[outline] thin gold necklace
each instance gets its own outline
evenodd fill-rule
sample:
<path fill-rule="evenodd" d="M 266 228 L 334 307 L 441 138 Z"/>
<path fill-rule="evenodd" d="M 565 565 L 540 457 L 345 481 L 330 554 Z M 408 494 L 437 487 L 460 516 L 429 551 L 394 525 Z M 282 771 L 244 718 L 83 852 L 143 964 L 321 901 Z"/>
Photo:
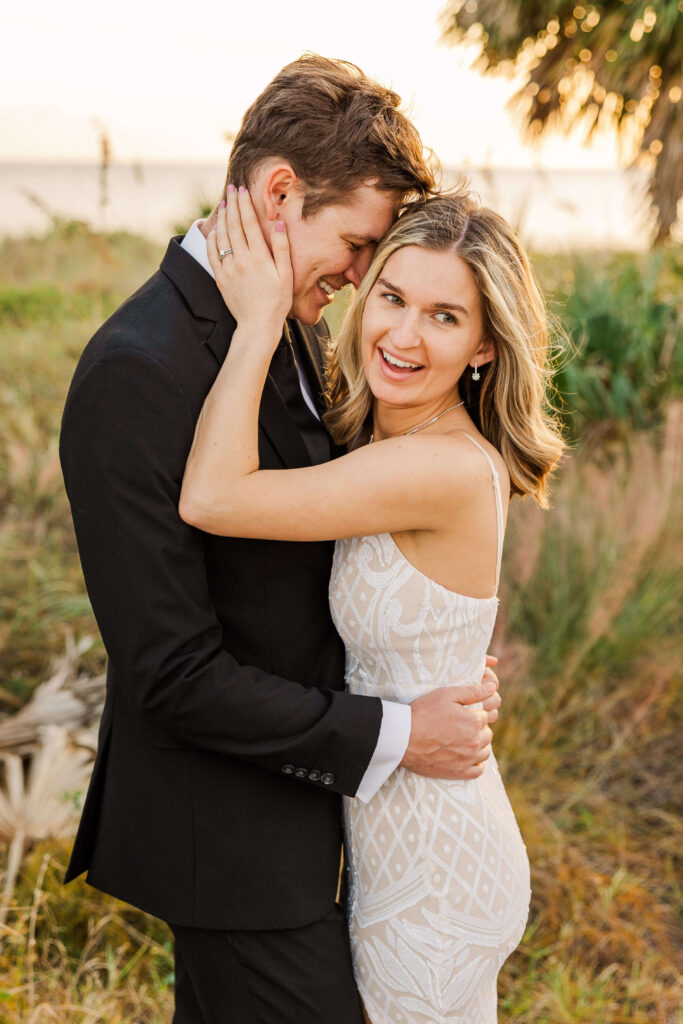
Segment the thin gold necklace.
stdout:
<path fill-rule="evenodd" d="M 451 411 L 464 405 L 464 400 L 449 407 L 430 419 L 409 430 L 396 435 L 401 437 L 411 435 L 426 428 L 436 422 Z M 373 443 L 374 439 L 374 432 L 370 436 L 369 443 Z"/>

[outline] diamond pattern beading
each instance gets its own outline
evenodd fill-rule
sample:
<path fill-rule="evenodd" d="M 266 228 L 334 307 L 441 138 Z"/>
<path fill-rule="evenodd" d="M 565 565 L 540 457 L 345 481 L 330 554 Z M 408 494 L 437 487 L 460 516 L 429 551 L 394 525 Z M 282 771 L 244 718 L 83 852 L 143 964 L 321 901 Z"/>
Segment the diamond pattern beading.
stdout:
<path fill-rule="evenodd" d="M 447 782 L 420 777 L 399 767 L 368 804 L 348 798 L 344 804 L 349 857 L 351 942 L 358 985 L 372 1024 L 493 1024 L 496 1020 L 496 982 L 501 965 L 519 942 L 526 923 L 530 894 L 528 857 L 494 758 L 490 758 L 480 779 L 469 782 Z M 389 534 L 337 541 L 330 590 L 332 613 L 347 650 L 347 680 L 350 691 L 407 703 L 438 686 L 468 685 L 481 677 L 497 611 L 497 599 L 476 599 L 455 594 L 423 575 L 406 560 Z"/>

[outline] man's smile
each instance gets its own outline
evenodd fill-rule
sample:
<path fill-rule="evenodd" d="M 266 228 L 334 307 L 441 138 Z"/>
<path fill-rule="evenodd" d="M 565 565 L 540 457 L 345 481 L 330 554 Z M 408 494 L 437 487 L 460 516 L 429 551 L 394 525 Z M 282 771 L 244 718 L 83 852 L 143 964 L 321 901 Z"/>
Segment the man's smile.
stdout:
<path fill-rule="evenodd" d="M 336 290 L 334 286 L 329 283 L 328 281 L 323 278 L 318 279 L 318 284 L 325 293 L 329 296 L 333 296 Z"/>

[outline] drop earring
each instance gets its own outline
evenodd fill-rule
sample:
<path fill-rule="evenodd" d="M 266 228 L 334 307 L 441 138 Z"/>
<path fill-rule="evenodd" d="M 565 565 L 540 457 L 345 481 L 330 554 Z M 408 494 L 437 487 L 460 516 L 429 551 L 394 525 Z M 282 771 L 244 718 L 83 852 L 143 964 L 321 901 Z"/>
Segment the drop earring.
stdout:
<path fill-rule="evenodd" d="M 477 363 L 475 359 L 474 365 L 474 369 L 472 375 L 472 380 L 477 381 L 479 381 L 481 376 L 478 371 L 477 368 Z"/>

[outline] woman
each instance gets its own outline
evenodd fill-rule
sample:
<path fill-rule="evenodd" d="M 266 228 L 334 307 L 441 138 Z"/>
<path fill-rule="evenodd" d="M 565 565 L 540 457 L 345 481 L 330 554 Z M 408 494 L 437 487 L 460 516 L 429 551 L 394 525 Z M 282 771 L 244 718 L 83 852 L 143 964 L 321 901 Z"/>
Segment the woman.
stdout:
<path fill-rule="evenodd" d="M 228 356 L 200 416 L 181 495 L 181 517 L 207 532 L 298 541 L 338 538 L 330 588 L 333 617 L 346 646 L 349 689 L 407 703 L 440 685 L 466 683 L 480 677 L 497 612 L 497 588 L 506 511 L 509 493 L 531 494 L 545 506 L 547 479 L 562 452 L 561 438 L 544 411 L 547 335 L 544 307 L 525 254 L 506 222 L 465 195 L 435 198 L 407 209 L 384 238 L 355 298 L 332 357 L 328 427 L 338 443 L 353 443 L 354 450 L 330 464 L 287 471 L 258 471 L 257 422 L 261 390 L 291 302 L 291 272 L 284 224 L 275 223 L 271 259 L 246 192 L 230 190 L 209 250 L 218 285 L 238 324 Z M 496 1020 L 496 978 L 501 965 L 520 940 L 526 922 L 530 892 L 527 854 L 492 756 L 473 781 L 449 782 L 420 777 L 399 767 L 368 805 L 345 801 L 351 874 L 350 927 L 356 977 L 371 1024 L 488 1024 Z M 221 264 L 218 249 L 232 252 Z"/>

